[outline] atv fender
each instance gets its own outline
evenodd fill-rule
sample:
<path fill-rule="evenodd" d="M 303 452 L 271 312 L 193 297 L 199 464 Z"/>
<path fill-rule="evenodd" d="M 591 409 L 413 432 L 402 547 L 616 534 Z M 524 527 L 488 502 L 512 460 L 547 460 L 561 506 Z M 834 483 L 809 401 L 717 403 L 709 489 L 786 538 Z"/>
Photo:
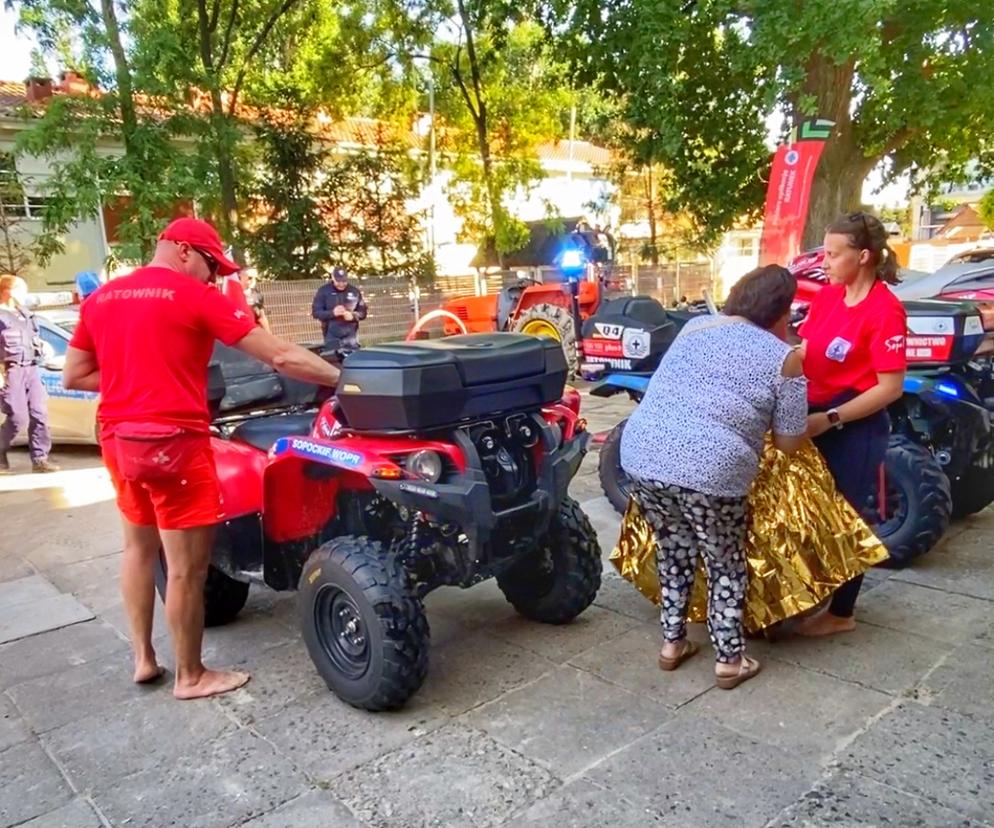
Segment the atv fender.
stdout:
<path fill-rule="evenodd" d="M 211 446 L 223 501 L 222 506 L 223 519 L 227 521 L 247 515 L 260 513 L 263 509 L 263 479 L 268 459 L 266 454 L 260 450 L 239 442 L 224 440 L 212 437 Z"/>

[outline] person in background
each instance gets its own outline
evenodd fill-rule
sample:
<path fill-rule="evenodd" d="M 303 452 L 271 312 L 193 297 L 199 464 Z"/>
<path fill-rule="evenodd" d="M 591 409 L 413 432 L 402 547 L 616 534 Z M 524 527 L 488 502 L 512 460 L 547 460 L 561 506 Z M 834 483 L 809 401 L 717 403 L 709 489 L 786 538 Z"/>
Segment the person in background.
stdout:
<path fill-rule="evenodd" d="M 799 331 L 811 411 L 808 432 L 823 455 L 839 489 L 857 512 L 865 515 L 868 501 L 874 492 L 888 444 L 890 427 L 886 407 L 901 397 L 906 366 L 905 343 L 907 328 L 906 311 L 888 285 L 898 284 L 897 261 L 888 244 L 888 233 L 879 219 L 862 211 L 842 216 L 826 229 L 824 268 L 830 284 L 818 292 Z M 826 612 L 804 618 L 794 630 L 801 635 L 818 636 L 854 630 L 854 609 L 863 579 L 860 575 L 837 589 Z"/>
<path fill-rule="evenodd" d="M 329 281 L 320 287 L 316 293 L 312 305 L 312 316 L 321 322 L 325 346 L 328 350 L 353 350 L 358 348 L 357 334 L 360 322 L 367 317 L 367 308 L 360 290 L 349 282 L 347 271 L 343 268 L 335 266 L 329 273 Z"/>
<path fill-rule="evenodd" d="M 75 281 L 76 292 L 80 303 L 81 303 L 99 288 L 102 283 L 98 273 L 94 271 L 83 271 L 76 274 Z"/>
<path fill-rule="evenodd" d="M 787 453 L 796 452 L 803 444 L 807 427 L 806 387 L 800 356 L 785 342 L 790 309 L 796 289 L 796 279 L 783 267 L 773 265 L 753 270 L 733 286 L 722 314 L 689 320 L 665 354 L 648 387 L 645 397 L 626 424 L 621 441 L 621 465 L 633 479 L 633 496 L 654 533 L 662 599 L 661 622 L 665 640 L 657 662 L 662 670 L 673 670 L 697 652 L 697 645 L 685 638 L 688 604 L 698 559 L 702 556 L 708 576 L 708 626 L 716 657 L 716 686 L 729 690 L 759 673 L 760 663 L 746 655 L 742 618 L 747 584 L 745 545 L 747 526 L 747 494 L 758 473 L 766 433 L 772 430 L 774 446 Z"/>
<path fill-rule="evenodd" d="M 295 379 L 330 386 L 337 384 L 339 370 L 305 349 L 278 339 L 256 325 L 252 316 L 213 287 L 217 277 L 238 273 L 239 266 L 227 258 L 216 230 L 205 221 L 185 217 L 170 223 L 159 236 L 151 263 L 101 287 L 81 305 L 80 319 L 67 352 L 63 376 L 65 388 L 100 392 L 98 415 L 102 456 L 116 491 L 124 533 L 120 586 L 130 625 L 136 683 L 156 681 L 162 674 L 152 642 L 156 568 L 163 553 L 167 567 L 165 611 L 176 655 L 175 698 L 194 699 L 230 692 L 249 681 L 247 672 L 208 669 L 203 663 L 204 587 L 211 556 L 215 526 L 223 517 L 220 488 L 210 444 L 210 418 L 207 400 L 207 368 L 216 339 L 238 349 Z"/>
<path fill-rule="evenodd" d="M 2 274 L 0 278 L 0 410 L 5 416 L 0 432 L 0 473 L 7 473 L 11 471 L 7 454 L 12 442 L 23 429 L 27 428 L 30 454 L 33 472 L 46 473 L 58 471 L 59 467 L 48 459 L 52 444 L 48 423 L 47 396 L 39 369 L 44 353 L 43 345 L 34 315 L 26 309 L 27 286 L 24 280 L 12 274 Z"/>
<path fill-rule="evenodd" d="M 253 268 L 244 268 L 239 275 L 246 302 L 252 311 L 257 324 L 265 330 L 271 332 L 269 321 L 265 309 L 263 296 L 257 285 L 257 271 Z"/>

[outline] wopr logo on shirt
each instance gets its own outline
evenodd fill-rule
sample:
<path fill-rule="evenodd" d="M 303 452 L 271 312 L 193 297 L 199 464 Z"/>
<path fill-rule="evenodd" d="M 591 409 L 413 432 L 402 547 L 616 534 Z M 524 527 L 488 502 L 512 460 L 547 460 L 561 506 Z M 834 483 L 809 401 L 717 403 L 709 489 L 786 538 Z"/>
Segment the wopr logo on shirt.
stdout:
<path fill-rule="evenodd" d="M 885 349 L 890 353 L 901 352 L 905 346 L 905 335 L 894 335 L 885 340 Z"/>
<path fill-rule="evenodd" d="M 829 344 L 825 352 L 825 356 L 829 359 L 840 363 L 844 362 L 852 348 L 852 343 L 841 337 L 835 337 Z"/>

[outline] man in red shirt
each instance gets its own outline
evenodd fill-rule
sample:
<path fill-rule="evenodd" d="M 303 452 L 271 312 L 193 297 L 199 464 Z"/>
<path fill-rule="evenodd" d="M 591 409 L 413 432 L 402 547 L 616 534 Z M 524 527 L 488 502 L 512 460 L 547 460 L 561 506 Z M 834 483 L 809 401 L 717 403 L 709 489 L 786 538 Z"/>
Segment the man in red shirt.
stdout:
<path fill-rule="evenodd" d="M 256 326 L 254 318 L 211 286 L 218 276 L 237 272 L 239 267 L 225 256 L 219 235 L 207 222 L 186 218 L 173 221 L 160 235 L 152 261 L 128 276 L 111 281 L 92 294 L 82 306 L 80 320 L 67 353 L 63 379 L 66 388 L 101 392 L 98 416 L 103 458 L 114 483 L 125 534 L 121 584 L 134 649 L 136 682 L 154 681 L 162 674 L 152 644 L 155 567 L 161 546 L 169 570 L 165 606 L 176 654 L 175 696 L 184 700 L 229 692 L 249 681 L 246 672 L 207 670 L 201 659 L 204 616 L 203 589 L 211 554 L 214 528 L 221 515 L 220 490 L 210 449 L 206 370 L 216 338 L 297 379 L 331 386 L 337 383 L 339 370 L 305 349 L 285 342 Z M 177 468 L 147 470 L 139 465 L 149 444 Z"/>

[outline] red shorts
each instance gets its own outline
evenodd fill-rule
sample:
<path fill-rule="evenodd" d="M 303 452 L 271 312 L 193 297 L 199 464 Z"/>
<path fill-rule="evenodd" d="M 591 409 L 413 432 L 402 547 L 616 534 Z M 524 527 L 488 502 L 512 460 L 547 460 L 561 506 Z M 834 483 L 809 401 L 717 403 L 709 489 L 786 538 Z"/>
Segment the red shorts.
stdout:
<path fill-rule="evenodd" d="M 101 446 L 104 463 L 109 472 L 117 494 L 117 505 L 123 517 L 132 524 L 155 527 L 165 530 L 181 530 L 216 524 L 223 518 L 221 494 L 208 438 L 205 436 L 203 447 L 178 480 L 160 484 L 137 483 L 123 479 L 118 471 L 116 459 L 116 447 L 112 437 L 103 438 Z"/>

